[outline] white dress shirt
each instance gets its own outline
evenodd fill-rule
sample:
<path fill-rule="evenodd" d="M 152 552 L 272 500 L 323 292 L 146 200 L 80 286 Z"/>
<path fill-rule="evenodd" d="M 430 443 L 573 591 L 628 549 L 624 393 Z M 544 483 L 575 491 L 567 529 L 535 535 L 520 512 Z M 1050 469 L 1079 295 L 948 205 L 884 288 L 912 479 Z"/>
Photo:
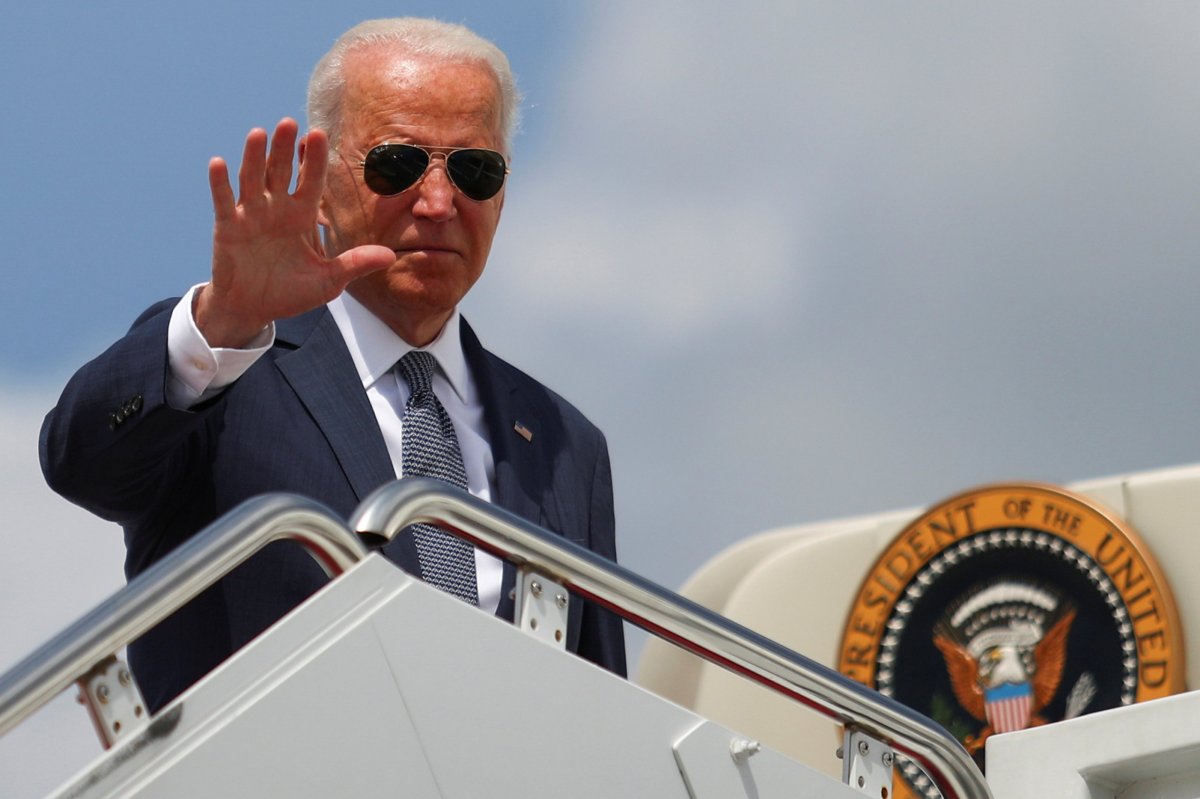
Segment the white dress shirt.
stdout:
<path fill-rule="evenodd" d="M 411 390 L 394 366 L 412 347 L 350 295 L 344 294 L 327 305 L 343 337 L 381 429 L 396 475 L 402 476 L 402 415 Z M 175 307 L 168 330 L 169 377 L 167 383 L 167 401 L 174 408 L 187 409 L 217 394 L 238 378 L 274 344 L 274 325 L 268 326 L 247 349 L 210 348 L 198 329 L 191 313 L 196 286 Z M 423 349 L 432 354 L 439 367 L 432 377 L 433 390 L 451 419 L 463 457 L 469 493 L 490 502 L 494 480 L 494 461 L 484 418 L 484 409 L 461 347 L 459 315 L 456 309 L 437 338 Z M 476 548 L 475 558 L 480 608 L 492 614 L 499 605 L 503 569 L 501 561 Z"/>

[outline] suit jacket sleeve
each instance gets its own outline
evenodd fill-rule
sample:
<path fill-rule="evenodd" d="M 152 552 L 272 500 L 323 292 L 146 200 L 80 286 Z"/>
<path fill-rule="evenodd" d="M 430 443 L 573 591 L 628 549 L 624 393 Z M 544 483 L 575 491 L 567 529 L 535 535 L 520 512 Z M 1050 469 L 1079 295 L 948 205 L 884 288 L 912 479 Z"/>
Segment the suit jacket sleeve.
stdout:
<path fill-rule="evenodd" d="M 125 524 L 159 507 L 185 476 L 203 448 L 203 412 L 179 411 L 166 404 L 165 391 L 167 375 L 166 329 L 176 300 L 168 300 L 151 307 L 134 324 L 127 335 L 82 368 L 69 381 L 60 398 L 43 423 L 39 444 L 42 469 L 49 485 L 60 494 L 101 517 Z"/>

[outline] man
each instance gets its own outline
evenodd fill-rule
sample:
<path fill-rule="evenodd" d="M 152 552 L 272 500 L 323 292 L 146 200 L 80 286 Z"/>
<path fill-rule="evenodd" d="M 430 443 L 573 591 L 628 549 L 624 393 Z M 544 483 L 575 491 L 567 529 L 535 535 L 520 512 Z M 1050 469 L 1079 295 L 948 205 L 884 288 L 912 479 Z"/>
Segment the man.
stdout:
<path fill-rule="evenodd" d="M 507 61 L 499 49 L 462 27 L 428 20 L 400 19 L 367 22 L 345 33 L 316 67 L 309 89 L 310 132 L 300 140 L 295 122 L 284 119 L 271 134 L 254 129 L 246 140 L 235 197 L 224 160 L 213 159 L 208 170 L 215 217 L 211 280 L 181 298 L 152 306 L 126 336 L 75 375 L 43 425 L 40 454 L 47 481 L 65 497 L 125 527 L 127 577 L 134 577 L 188 537 L 249 497 L 274 490 L 306 493 L 346 516 L 378 485 L 404 474 L 438 475 L 606 557 L 615 558 L 610 468 L 604 436 L 567 402 L 482 348 L 456 307 L 484 269 L 503 205 L 505 177 L 517 112 L 517 94 Z M 318 567 L 296 546 L 273 544 L 129 648 L 131 661 L 149 705 L 157 709 L 326 582 Z M 395 562 L 489 611 L 511 617 L 512 570 L 481 552 L 453 553 L 453 542 L 426 531 L 401 537 L 384 551 Z M 625 674 L 624 647 L 619 619 L 596 606 L 573 602 L 567 646 L 608 669 Z M 296 150 L 301 162 L 294 192 L 290 191 Z M 438 447 L 412 437 L 436 434 Z M 418 458 L 436 448 L 433 466 Z"/>

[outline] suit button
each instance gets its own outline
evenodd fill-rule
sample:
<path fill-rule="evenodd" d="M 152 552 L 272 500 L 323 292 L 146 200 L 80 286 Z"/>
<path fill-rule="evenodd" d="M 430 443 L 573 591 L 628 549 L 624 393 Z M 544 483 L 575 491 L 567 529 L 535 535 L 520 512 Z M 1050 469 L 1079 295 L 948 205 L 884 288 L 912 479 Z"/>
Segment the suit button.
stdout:
<path fill-rule="evenodd" d="M 143 399 L 141 395 L 135 395 L 131 401 L 130 406 L 133 412 L 137 412 L 141 410 L 143 405 Z"/>

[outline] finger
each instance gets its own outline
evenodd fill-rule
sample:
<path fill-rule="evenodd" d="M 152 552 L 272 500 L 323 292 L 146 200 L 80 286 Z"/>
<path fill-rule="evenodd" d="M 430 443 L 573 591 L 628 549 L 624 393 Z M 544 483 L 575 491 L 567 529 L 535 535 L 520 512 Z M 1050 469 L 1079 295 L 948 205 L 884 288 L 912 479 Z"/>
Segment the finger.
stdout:
<path fill-rule="evenodd" d="M 371 273 L 388 267 L 396 262 L 396 253 L 390 249 L 379 245 L 363 245 L 343 252 L 331 260 L 336 272 L 340 277 L 343 286 L 352 281 Z"/>
<path fill-rule="evenodd" d="M 264 187 L 264 174 L 267 134 L 262 128 L 255 128 L 248 133 L 245 143 L 242 160 L 239 170 L 239 200 L 244 203 L 253 198 L 261 197 Z"/>
<path fill-rule="evenodd" d="M 268 193 L 277 194 L 287 193 L 290 185 L 296 138 L 298 127 L 295 121 L 288 117 L 279 122 L 275 129 L 266 163 L 265 186 Z"/>
<path fill-rule="evenodd" d="M 215 157 L 210 160 L 208 167 L 208 176 L 214 211 L 214 215 L 217 220 L 229 219 L 234 214 L 236 201 L 230 184 L 227 163 L 221 158 Z"/>
<path fill-rule="evenodd" d="M 304 137 L 301 147 L 302 156 L 295 195 L 298 200 L 309 203 L 315 207 L 319 202 L 323 192 L 329 157 L 329 146 L 326 134 L 321 129 L 313 129 Z"/>

